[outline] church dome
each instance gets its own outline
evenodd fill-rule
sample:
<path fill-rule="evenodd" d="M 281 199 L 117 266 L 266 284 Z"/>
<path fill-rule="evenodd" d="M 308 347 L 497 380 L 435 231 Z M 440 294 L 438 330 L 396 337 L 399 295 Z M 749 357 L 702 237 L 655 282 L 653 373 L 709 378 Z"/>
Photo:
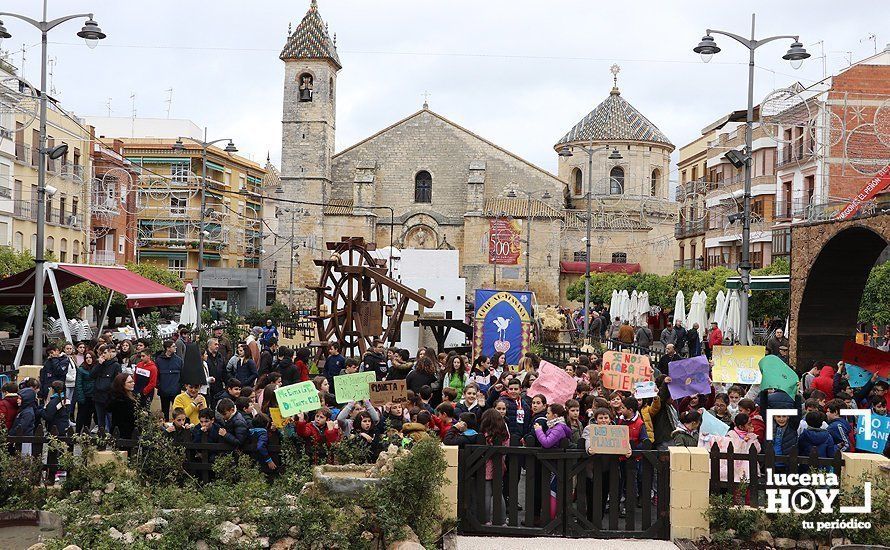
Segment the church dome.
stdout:
<path fill-rule="evenodd" d="M 662 144 L 673 149 L 673 145 L 670 141 L 658 128 L 627 101 L 621 97 L 620 92 L 616 85 L 605 100 L 583 118 L 557 142 L 555 149 L 567 143 L 578 142 L 594 142 L 627 141 L 645 142 Z"/>

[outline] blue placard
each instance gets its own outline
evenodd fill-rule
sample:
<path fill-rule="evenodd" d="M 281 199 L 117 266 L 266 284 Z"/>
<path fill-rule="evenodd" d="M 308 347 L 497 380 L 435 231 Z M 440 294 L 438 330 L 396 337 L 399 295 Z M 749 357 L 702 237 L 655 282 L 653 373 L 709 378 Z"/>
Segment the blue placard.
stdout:
<path fill-rule="evenodd" d="M 507 365 L 516 365 L 529 349 L 530 344 L 533 294 L 529 292 L 524 292 L 489 290 L 476 290 L 475 297 L 474 334 L 473 347 L 474 357 L 481 355 L 491 356 L 496 352 L 503 352 L 506 356 Z"/>
<path fill-rule="evenodd" d="M 870 418 L 870 428 L 871 436 L 869 440 L 865 440 L 865 417 L 861 416 L 857 417 L 856 446 L 856 450 L 880 454 L 884 452 L 890 432 L 890 416 L 886 416 L 878 415 L 873 413 Z"/>
<path fill-rule="evenodd" d="M 856 365 L 848 363 L 845 363 L 845 369 L 849 376 L 849 383 L 851 388 L 858 388 L 863 386 L 870 381 L 874 373 Z M 888 381 L 888 379 L 883 377 L 878 377 L 878 380 Z"/>

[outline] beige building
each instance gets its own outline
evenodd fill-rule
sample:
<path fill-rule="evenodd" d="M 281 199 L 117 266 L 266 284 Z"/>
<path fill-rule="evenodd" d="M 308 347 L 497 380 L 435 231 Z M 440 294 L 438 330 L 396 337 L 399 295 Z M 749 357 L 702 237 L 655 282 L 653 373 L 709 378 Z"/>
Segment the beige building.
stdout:
<path fill-rule="evenodd" d="M 680 148 L 678 166 L 679 180 L 676 193 L 676 197 L 679 204 L 679 217 L 675 230 L 678 254 L 674 261 L 674 269 L 705 269 L 705 232 L 708 225 L 708 210 L 705 206 L 705 198 L 708 191 L 707 161 L 708 155 L 708 142 L 716 137 L 716 134 L 708 133 Z"/>
<path fill-rule="evenodd" d="M 563 303 L 567 283 L 577 279 L 583 258 L 586 223 L 585 190 L 574 186 L 587 175 L 587 156 L 560 157 L 558 176 L 550 173 L 423 105 L 420 110 L 335 154 L 336 78 L 343 64 L 314 1 L 303 19 L 290 34 L 279 57 L 285 64 L 282 157 L 280 184 L 283 193 L 268 196 L 289 200 L 266 210 L 267 224 L 273 229 L 264 246 L 278 252 L 273 261 L 280 298 L 305 308 L 314 305 L 314 291 L 307 289 L 318 283 L 320 271 L 313 261 L 327 258 L 326 242 L 359 235 L 383 248 L 391 242 L 396 248 L 459 249 L 461 274 L 470 290 L 479 288 L 526 289 L 534 290 L 540 303 Z M 623 160 L 607 163 L 608 152 L 594 155 L 593 252 L 594 270 L 670 272 L 676 205 L 669 198 L 670 140 L 624 99 L 615 85 L 609 96 L 553 147 L 557 152 L 569 145 L 609 145 L 620 150 Z M 489 262 L 496 248 L 506 246 L 508 259 L 498 264 Z M 289 275 L 291 260 L 294 264 L 293 284 Z M 292 284 L 295 296 L 287 297 Z"/>

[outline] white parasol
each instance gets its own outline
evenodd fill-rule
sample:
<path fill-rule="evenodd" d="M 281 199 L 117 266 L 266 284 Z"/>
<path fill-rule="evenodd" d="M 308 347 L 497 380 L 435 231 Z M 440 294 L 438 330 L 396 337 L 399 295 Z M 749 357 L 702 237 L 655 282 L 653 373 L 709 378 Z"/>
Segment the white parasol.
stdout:
<path fill-rule="evenodd" d="M 723 290 L 720 290 L 716 296 L 715 309 L 713 313 L 713 320 L 717 322 L 718 326 L 722 329 L 724 325 L 727 301 Z"/>
<path fill-rule="evenodd" d="M 675 302 L 674 313 L 674 322 L 680 321 L 681 325 L 685 327 L 686 316 L 685 311 L 685 299 L 682 291 L 678 291 Z"/>
<path fill-rule="evenodd" d="M 179 322 L 182 325 L 189 325 L 196 326 L 197 324 L 198 314 L 194 296 L 194 291 L 191 283 L 188 283 L 185 288 L 184 293 L 184 299 Z"/>
<path fill-rule="evenodd" d="M 613 291 L 609 308 L 609 315 L 613 318 L 617 315 L 620 308 L 620 295 L 617 290 L 613 289 Z"/>
<path fill-rule="evenodd" d="M 629 303 L 629 319 L 632 326 L 638 326 L 638 320 L 639 316 L 638 312 L 639 302 L 639 297 L 637 291 L 633 290 L 630 296 Z"/>
<path fill-rule="evenodd" d="M 727 301 L 726 316 L 724 321 L 725 327 L 723 329 L 724 337 L 729 337 L 733 343 L 740 339 L 739 336 L 741 330 L 740 309 L 739 297 L 736 290 L 732 290 Z"/>

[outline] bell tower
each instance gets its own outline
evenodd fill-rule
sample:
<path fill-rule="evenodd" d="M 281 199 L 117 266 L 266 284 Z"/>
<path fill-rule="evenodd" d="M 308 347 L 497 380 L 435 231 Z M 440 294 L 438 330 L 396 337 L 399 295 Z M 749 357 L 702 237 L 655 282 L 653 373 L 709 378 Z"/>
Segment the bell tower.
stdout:
<path fill-rule="evenodd" d="M 335 138 L 336 86 L 337 73 L 341 68 L 335 41 L 331 39 L 327 26 L 320 16 L 316 0 L 311 0 L 309 10 L 293 31 L 289 27 L 287 40 L 279 57 L 285 64 L 282 130 L 281 183 L 284 199 L 324 202 L 330 191 Z M 292 213 L 278 215 L 278 241 L 293 239 L 294 250 L 285 245 L 278 259 L 279 294 L 286 296 L 291 285 L 288 273 L 280 268 L 289 265 L 291 253 L 296 255 L 293 281 L 294 295 L 282 301 L 296 305 L 306 305 L 303 298 L 314 300 L 314 293 L 306 293 L 304 287 L 317 284 L 318 271 L 312 259 L 321 257 L 319 250 L 324 247 L 323 207 L 319 206 L 290 204 L 280 206 L 303 210 L 294 221 Z"/>

